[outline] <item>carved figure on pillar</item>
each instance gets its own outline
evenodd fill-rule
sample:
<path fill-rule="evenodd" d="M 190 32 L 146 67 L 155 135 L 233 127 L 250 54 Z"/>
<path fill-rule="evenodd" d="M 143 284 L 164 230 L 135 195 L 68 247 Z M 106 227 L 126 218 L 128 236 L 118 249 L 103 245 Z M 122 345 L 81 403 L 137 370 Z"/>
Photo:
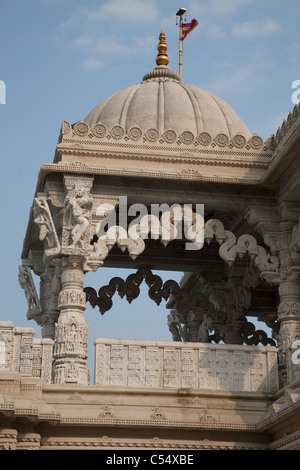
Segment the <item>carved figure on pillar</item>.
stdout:
<path fill-rule="evenodd" d="M 24 291 L 28 306 L 27 318 L 28 320 L 35 319 L 40 325 L 40 319 L 42 311 L 39 298 L 37 293 L 30 269 L 28 266 L 19 266 L 19 273 L 18 277 L 19 283 L 21 287 Z"/>
<path fill-rule="evenodd" d="M 93 182 L 93 178 L 87 177 L 73 177 L 64 175 L 66 192 L 64 204 L 61 214 L 63 216 L 62 225 L 62 254 L 69 255 L 80 255 L 88 257 L 92 249 L 91 243 L 94 233 L 92 233 L 91 227 L 93 204 L 93 198 L 90 192 Z"/>
<path fill-rule="evenodd" d="M 171 310 L 170 314 L 168 316 L 168 323 L 169 331 L 170 331 L 172 335 L 173 341 L 187 341 L 186 335 L 177 314 L 175 310 Z"/>
<path fill-rule="evenodd" d="M 69 232 L 69 241 L 68 248 L 73 249 L 77 247 L 84 248 L 85 244 L 85 238 L 84 236 L 89 227 L 92 213 L 91 212 L 93 205 L 93 199 L 90 195 L 87 190 L 79 187 L 71 191 L 66 198 L 65 213 L 66 228 Z"/>
<path fill-rule="evenodd" d="M 40 195 L 34 199 L 33 209 L 34 221 L 39 227 L 40 231 L 40 240 L 42 241 L 46 239 L 48 243 L 48 249 L 45 250 L 45 254 L 48 256 L 52 256 L 58 254 L 60 251 L 60 244 L 55 227 L 50 209 L 47 200 L 47 196 L 43 195 Z"/>
<path fill-rule="evenodd" d="M 87 351 L 87 327 L 83 313 L 86 307 L 86 295 L 83 291 L 84 277 L 84 258 L 79 256 L 69 256 L 63 258 L 61 279 L 62 285 L 62 289 L 59 295 L 58 306 L 60 313 L 56 329 L 54 352 L 55 363 L 54 364 L 54 382 L 62 384 L 65 383 L 71 383 L 85 385 L 89 384 L 89 374 L 86 362 L 88 356 Z"/>

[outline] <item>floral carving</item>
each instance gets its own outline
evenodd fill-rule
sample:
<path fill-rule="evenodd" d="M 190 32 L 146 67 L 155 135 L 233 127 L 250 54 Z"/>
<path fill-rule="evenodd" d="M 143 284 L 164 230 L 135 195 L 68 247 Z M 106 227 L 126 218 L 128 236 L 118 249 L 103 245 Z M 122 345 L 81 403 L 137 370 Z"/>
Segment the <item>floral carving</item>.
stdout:
<path fill-rule="evenodd" d="M 235 147 L 239 148 L 243 148 L 246 144 L 246 138 L 242 135 L 237 135 L 232 138 L 232 143 Z"/>
<path fill-rule="evenodd" d="M 111 407 L 107 406 L 104 406 L 100 414 L 99 413 L 99 417 L 104 418 L 109 418 L 107 419 L 114 418 L 115 418 L 115 416 L 111 408 Z"/>
<path fill-rule="evenodd" d="M 202 132 L 198 137 L 197 139 L 200 144 L 206 146 L 210 144 L 212 140 L 212 138 L 210 134 L 206 132 Z"/>
<path fill-rule="evenodd" d="M 92 132 L 95 137 L 102 138 L 107 134 L 107 129 L 105 125 L 98 123 L 93 127 Z"/>
<path fill-rule="evenodd" d="M 157 420 L 166 420 L 166 417 L 164 413 L 160 410 L 161 409 L 157 407 L 152 410 L 153 412 L 150 417 L 150 419 Z"/>
<path fill-rule="evenodd" d="M 74 126 L 74 130 L 76 134 L 82 137 L 88 134 L 89 130 L 89 126 L 83 121 L 78 121 Z"/>
<path fill-rule="evenodd" d="M 176 132 L 170 129 L 164 132 L 163 137 L 164 141 L 168 143 L 174 143 L 176 141 L 177 137 L 177 136 Z"/>
<path fill-rule="evenodd" d="M 145 133 L 145 137 L 148 141 L 152 142 L 156 142 L 159 138 L 159 131 L 156 129 L 153 128 L 146 131 L 148 132 Z"/>
<path fill-rule="evenodd" d="M 62 125 L 61 131 L 63 135 L 68 134 L 71 130 L 71 126 L 69 122 L 65 120 L 63 120 Z"/>
<path fill-rule="evenodd" d="M 123 128 L 123 127 L 117 125 L 112 128 L 110 133 L 112 137 L 116 139 L 120 139 L 123 138 L 125 132 Z"/>
<path fill-rule="evenodd" d="M 141 139 L 142 137 L 142 132 L 140 128 L 138 127 L 132 127 L 132 128 L 128 130 L 128 136 L 129 136 L 131 140 L 137 141 Z"/>
<path fill-rule="evenodd" d="M 228 135 L 220 133 L 222 134 L 218 134 L 215 138 L 215 142 L 216 142 L 218 146 L 223 147 L 227 146 L 229 142 L 229 140 Z"/>
<path fill-rule="evenodd" d="M 189 131 L 186 131 L 182 133 L 180 137 L 181 142 L 182 142 L 187 145 L 189 145 L 193 143 L 194 139 L 194 135 L 193 133 Z"/>
<path fill-rule="evenodd" d="M 297 315 L 299 311 L 299 303 L 298 303 L 294 301 L 287 301 L 280 303 L 278 310 L 278 315 L 281 317 L 293 316 L 297 316 Z"/>
<path fill-rule="evenodd" d="M 260 137 L 256 135 L 255 135 L 251 137 L 248 142 L 250 146 L 254 149 L 259 149 L 263 147 L 264 143 L 263 139 Z"/>

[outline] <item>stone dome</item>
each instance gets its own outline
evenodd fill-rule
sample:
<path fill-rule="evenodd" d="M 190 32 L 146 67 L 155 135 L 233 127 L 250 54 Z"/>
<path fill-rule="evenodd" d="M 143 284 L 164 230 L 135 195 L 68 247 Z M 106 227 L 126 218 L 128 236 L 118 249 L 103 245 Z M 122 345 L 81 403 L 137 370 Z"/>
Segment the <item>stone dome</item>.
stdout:
<path fill-rule="evenodd" d="M 196 86 L 183 83 L 181 76 L 166 66 L 158 66 L 152 71 L 146 74 L 141 83 L 130 86 L 108 97 L 94 107 L 84 120 L 92 128 L 98 124 L 104 125 L 108 130 L 119 127 L 127 133 L 131 129 L 140 130 L 144 134 L 148 131 L 157 131 L 161 135 L 170 130 L 179 135 L 187 132 L 192 133 L 195 137 L 206 132 L 213 138 L 219 135 L 225 135 L 230 139 L 241 134 L 247 141 L 251 136 L 250 132 L 235 111 L 225 102 L 215 95 Z"/>
<path fill-rule="evenodd" d="M 232 108 L 220 98 L 195 86 L 183 83 L 181 76 L 168 67 L 169 60 L 166 51 L 165 35 L 163 30 L 159 36 L 158 53 L 156 60 L 157 67 L 145 75 L 141 83 L 130 86 L 110 96 L 98 104 L 83 121 L 99 136 L 105 135 L 108 130 L 113 138 L 121 138 L 127 134 L 132 140 L 139 140 L 143 134 L 147 140 L 154 141 L 161 135 L 166 142 L 173 143 L 178 137 L 186 144 L 191 143 L 195 138 L 201 143 L 207 146 L 212 139 L 216 139 L 220 146 L 226 146 L 230 140 L 234 139 L 234 145 L 240 147 L 250 138 L 251 134 L 243 122 Z"/>

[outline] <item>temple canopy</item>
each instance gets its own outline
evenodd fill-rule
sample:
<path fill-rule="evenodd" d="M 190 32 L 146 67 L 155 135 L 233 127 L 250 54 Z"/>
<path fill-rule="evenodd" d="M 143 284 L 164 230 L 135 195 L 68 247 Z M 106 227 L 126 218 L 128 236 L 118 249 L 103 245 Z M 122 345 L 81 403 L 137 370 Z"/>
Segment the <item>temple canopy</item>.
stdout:
<path fill-rule="evenodd" d="M 296 105 L 277 132 L 266 141 L 250 132 L 231 107 L 209 92 L 183 82 L 181 76 L 169 68 L 164 32 L 159 38 L 156 67 L 145 75 L 141 82 L 118 92 L 101 102 L 83 119 L 73 124 L 63 120 L 53 162 L 41 165 L 23 247 L 19 278 L 28 306 L 27 317 L 41 324 L 43 339 L 34 339 L 33 328 L 15 328 L 11 322 L 0 322 L 0 448 L 113 449 L 243 449 L 300 448 L 299 428 L 300 396 L 299 347 L 300 329 L 300 156 L 300 106 Z M 166 303 L 166 319 L 173 342 L 102 338 L 101 326 L 95 344 L 95 387 L 91 387 L 87 361 L 88 327 L 84 313 L 88 301 L 100 317 L 111 309 L 117 295 L 131 303 L 140 295 L 143 282 L 151 300 L 157 304 Z M 86 279 L 108 267 L 115 268 L 116 276 L 96 288 L 86 285 Z M 272 337 L 254 327 L 251 317 L 264 321 L 271 329 Z M 185 273 L 179 283 L 172 278 L 176 270 Z M 35 284 L 33 273 L 40 278 L 39 290 Z M 169 272 L 170 277 L 163 282 L 161 272 Z M 131 269 L 126 277 L 123 268 Z"/>
<path fill-rule="evenodd" d="M 143 280 L 149 285 L 149 296 L 158 303 L 165 300 L 170 311 L 168 322 L 174 340 L 185 342 L 223 342 L 227 344 L 276 344 L 279 330 L 278 311 L 278 285 L 281 270 L 288 264 L 280 259 L 279 229 L 288 217 L 291 235 L 296 239 L 296 208 L 291 221 L 289 210 L 290 199 L 299 204 L 299 182 L 287 183 L 284 173 L 289 171 L 297 154 L 281 144 L 292 127 L 298 129 L 298 106 L 293 112 L 281 130 L 265 142 L 257 135 L 252 135 L 235 111 L 220 98 L 193 85 L 184 84 L 180 75 L 169 69 L 165 36 L 161 31 L 155 68 L 143 76 L 142 82 L 119 91 L 102 101 L 83 119 L 73 124 L 63 121 L 53 163 L 42 165 L 23 249 L 21 278 L 26 274 L 30 281 L 30 268 L 42 278 L 40 303 L 29 307 L 28 317 L 33 318 L 42 326 L 45 337 L 54 338 L 57 322 L 56 380 L 63 382 L 69 362 L 75 375 L 86 380 L 83 349 L 74 364 L 74 350 L 67 361 L 63 352 L 64 329 L 79 329 L 84 337 L 86 328 L 83 315 L 86 300 L 105 314 L 116 292 L 132 301 Z M 131 268 L 133 274 L 126 279 L 120 274 L 106 286 L 99 286 L 99 292 L 84 286 L 84 273 L 106 268 Z M 164 284 L 153 275 L 153 270 L 181 271 L 185 273 L 180 285 L 171 280 Z M 264 321 L 273 331 L 273 338 L 269 338 L 262 332 L 256 332 L 254 326 L 246 319 L 252 316 Z M 290 269 L 294 271 L 295 255 L 289 253 Z"/>

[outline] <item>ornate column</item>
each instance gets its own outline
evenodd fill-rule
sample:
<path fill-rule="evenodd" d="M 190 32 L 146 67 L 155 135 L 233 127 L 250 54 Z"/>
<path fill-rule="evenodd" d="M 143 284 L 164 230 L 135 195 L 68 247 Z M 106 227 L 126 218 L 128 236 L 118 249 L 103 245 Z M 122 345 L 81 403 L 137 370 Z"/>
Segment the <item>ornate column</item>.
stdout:
<path fill-rule="evenodd" d="M 280 303 L 278 309 L 278 319 L 280 326 L 278 341 L 279 351 L 279 374 L 280 372 L 281 385 L 284 386 L 296 380 L 300 379 L 300 364 L 293 363 L 292 352 L 292 343 L 300 338 L 300 273 L 291 271 L 290 272 L 281 277 L 279 288 Z"/>
<path fill-rule="evenodd" d="M 83 257 L 74 255 L 63 258 L 61 279 L 62 285 L 62 289 L 59 295 L 58 306 L 60 313 L 57 324 L 56 331 L 54 354 L 55 361 L 54 366 L 54 382 L 61 384 L 68 384 L 89 385 L 89 373 L 86 362 L 88 356 L 87 351 L 87 325 L 83 313 L 86 307 L 86 295 L 83 291 L 84 277 L 83 265 L 84 261 Z"/>
<path fill-rule="evenodd" d="M 278 344 L 278 361 L 280 386 L 283 387 L 300 378 L 300 368 L 299 364 L 293 364 L 292 357 L 292 345 L 294 341 L 300 338 L 300 240 L 299 222 L 295 221 L 299 219 L 300 209 L 293 204 L 283 203 L 276 214 L 275 208 L 264 207 L 260 208 L 254 206 L 248 209 L 247 219 L 263 237 L 265 244 L 269 247 L 272 254 L 278 257 L 279 261 L 279 266 L 277 272 L 261 272 L 261 277 L 271 284 L 278 286 L 279 301 L 278 310 L 278 314 L 279 332 L 277 340 Z"/>
<path fill-rule="evenodd" d="M 47 266 L 45 271 L 40 276 L 40 301 L 42 309 L 42 338 L 49 338 L 54 340 L 55 334 L 55 325 L 59 316 L 58 303 L 58 296 L 61 289 L 61 258 L 51 260 L 51 265 Z"/>
<path fill-rule="evenodd" d="M 93 206 L 93 198 L 90 193 L 93 183 L 93 177 L 78 175 L 64 175 L 65 195 L 64 206 L 61 212 L 62 220 L 62 227 L 61 250 L 62 255 L 61 274 L 61 289 L 58 299 L 58 308 L 60 312 L 56 329 L 54 352 L 54 382 L 61 384 L 71 384 L 85 385 L 89 384 L 89 373 L 86 362 L 87 356 L 87 327 L 83 312 L 86 308 L 86 295 L 83 290 L 86 262 L 91 252 L 92 229 L 91 225 Z"/>

